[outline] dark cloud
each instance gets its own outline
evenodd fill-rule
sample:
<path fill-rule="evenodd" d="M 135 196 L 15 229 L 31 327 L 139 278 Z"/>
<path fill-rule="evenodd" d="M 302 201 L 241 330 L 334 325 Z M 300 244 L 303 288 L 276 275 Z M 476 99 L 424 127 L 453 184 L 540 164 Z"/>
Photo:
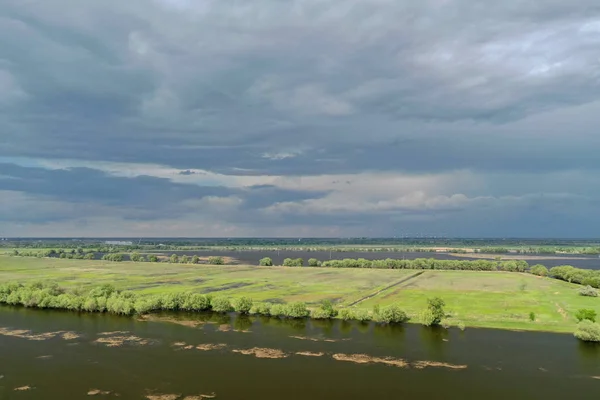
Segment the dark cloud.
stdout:
<path fill-rule="evenodd" d="M 256 214 L 276 203 L 300 202 L 329 195 L 330 187 L 298 188 L 277 181 L 272 188 L 253 183 L 222 186 L 218 183 L 200 185 L 176 179 L 206 178 L 208 172 L 240 177 L 298 179 L 331 175 L 331 182 L 348 182 L 349 187 L 357 186 L 351 175 L 373 173 L 421 176 L 467 170 L 479 176 L 476 188 L 463 180 L 438 193 L 434 186 L 412 187 L 413 192 L 427 192 L 423 199 L 463 194 L 473 197 L 525 196 L 553 192 L 594 196 L 584 178 L 598 172 L 600 145 L 597 129 L 600 110 L 600 5 L 596 0 L 546 1 L 509 0 L 478 5 L 469 0 L 379 1 L 362 0 L 334 1 L 259 0 L 248 4 L 232 0 L 143 0 L 90 2 L 5 0 L 0 7 L 0 157 L 76 161 L 80 167 L 60 170 L 32 169 L 3 165 L 0 190 L 77 203 L 131 208 L 122 218 L 152 218 L 152 209 L 180 217 L 194 211 L 181 202 L 210 198 L 228 198 L 228 206 Z M 139 174 L 129 179 L 86 167 L 86 162 L 154 164 L 175 169 L 172 177 Z M 387 190 L 385 182 L 363 194 L 348 190 L 348 196 L 361 197 L 375 204 L 393 203 L 406 194 Z M 385 224 L 385 220 L 321 216 L 314 222 L 346 227 L 350 219 L 365 227 Z M 576 174 L 552 188 L 547 184 L 537 192 L 531 189 L 538 180 L 546 182 L 562 174 Z M 278 216 L 280 224 L 308 222 L 308 217 Z"/>

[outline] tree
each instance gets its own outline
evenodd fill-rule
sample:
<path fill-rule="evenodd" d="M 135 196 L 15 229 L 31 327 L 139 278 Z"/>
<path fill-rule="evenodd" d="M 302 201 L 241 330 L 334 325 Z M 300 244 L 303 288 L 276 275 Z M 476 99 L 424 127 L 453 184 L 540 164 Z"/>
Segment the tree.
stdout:
<path fill-rule="evenodd" d="M 600 325 L 592 322 L 588 320 L 583 320 L 578 324 L 577 329 L 574 333 L 575 337 L 583 341 L 590 342 L 600 342 Z"/>
<path fill-rule="evenodd" d="M 155 255 L 149 255 L 148 257 L 148 261 L 151 262 L 158 262 L 158 257 Z"/>
<path fill-rule="evenodd" d="M 172 254 L 170 257 L 170 262 L 173 263 L 178 263 L 179 259 L 178 255 L 176 254 Z"/>
<path fill-rule="evenodd" d="M 592 322 L 596 322 L 596 317 L 597 315 L 595 311 L 590 309 L 580 309 L 576 312 L 575 317 L 576 317 L 578 321 L 588 320 Z"/>
<path fill-rule="evenodd" d="M 308 266 L 313 267 L 317 267 L 321 265 L 320 261 L 315 258 L 310 258 L 308 261 Z"/>
<path fill-rule="evenodd" d="M 187 255 L 183 255 L 180 259 L 180 263 L 186 264 L 189 263 L 189 257 Z"/>
<path fill-rule="evenodd" d="M 389 324 L 394 323 L 402 323 L 407 321 L 408 317 L 406 313 L 400 309 L 400 307 L 396 305 L 392 305 L 380 310 L 377 316 L 377 321 L 383 323 Z"/>
<path fill-rule="evenodd" d="M 442 320 L 445 316 L 445 312 L 443 308 L 445 304 L 444 300 L 438 297 L 434 297 L 427 300 L 428 304 L 428 310 L 432 313 L 433 319 L 431 325 L 439 325 Z"/>
<path fill-rule="evenodd" d="M 208 264 L 213 265 L 224 265 L 224 261 L 223 257 L 217 256 L 212 256 L 208 258 Z"/>
<path fill-rule="evenodd" d="M 191 262 L 194 264 L 198 264 L 200 260 L 199 256 L 198 255 L 194 255 Z"/>
<path fill-rule="evenodd" d="M 259 260 L 259 266 L 272 266 L 273 264 L 273 262 L 271 258 L 269 257 L 265 257 Z"/>
<path fill-rule="evenodd" d="M 250 311 L 253 305 L 253 303 L 252 299 L 245 297 L 240 297 L 242 298 L 235 299 L 233 303 L 233 308 L 234 306 L 235 311 L 241 314 L 249 314 Z"/>
<path fill-rule="evenodd" d="M 133 252 L 130 256 L 130 260 L 133 262 L 139 262 L 141 257 L 141 255 L 137 252 Z"/>
<path fill-rule="evenodd" d="M 232 307 L 230 302 L 227 298 L 223 297 L 217 297 L 211 300 L 211 302 L 212 310 L 219 313 L 226 313 L 231 311 Z"/>

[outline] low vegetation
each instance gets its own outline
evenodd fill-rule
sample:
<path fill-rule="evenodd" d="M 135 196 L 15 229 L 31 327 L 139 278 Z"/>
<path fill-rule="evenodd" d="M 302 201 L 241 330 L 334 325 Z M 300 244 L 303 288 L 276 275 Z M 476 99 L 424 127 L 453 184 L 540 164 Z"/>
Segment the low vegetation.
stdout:
<path fill-rule="evenodd" d="M 588 342 L 600 342 L 600 324 L 595 323 L 589 320 L 585 319 L 578 323 L 577 329 L 574 334 L 575 337 L 583 341 Z"/>

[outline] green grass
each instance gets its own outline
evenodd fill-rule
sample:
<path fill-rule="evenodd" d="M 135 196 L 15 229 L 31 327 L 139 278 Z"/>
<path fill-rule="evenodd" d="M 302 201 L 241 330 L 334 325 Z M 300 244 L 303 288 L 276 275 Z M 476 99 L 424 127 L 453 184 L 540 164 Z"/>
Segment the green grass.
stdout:
<path fill-rule="evenodd" d="M 502 272 L 388 270 L 366 269 L 298 268 L 242 266 L 213 266 L 185 264 L 119 262 L 0 256 L 0 282 L 15 282 L 52 281 L 69 288 L 89 288 L 104 283 L 113 283 L 117 288 L 132 290 L 146 295 L 190 290 L 202 293 L 211 293 L 231 297 L 248 296 L 257 301 L 285 302 L 300 301 L 315 304 L 324 299 L 331 299 L 342 307 L 364 298 L 354 307 L 371 309 L 376 303 L 382 306 L 397 303 L 414 319 L 426 306 L 427 298 L 437 296 L 443 298 L 447 304 L 446 309 L 451 315 L 450 322 L 463 321 L 467 327 L 489 327 L 493 328 L 573 332 L 577 322 L 573 315 L 580 308 L 594 308 L 600 315 L 600 298 L 580 297 L 576 291 L 580 286 L 556 280 L 525 274 Z M 529 312 L 537 314 L 534 323 L 529 320 Z"/>

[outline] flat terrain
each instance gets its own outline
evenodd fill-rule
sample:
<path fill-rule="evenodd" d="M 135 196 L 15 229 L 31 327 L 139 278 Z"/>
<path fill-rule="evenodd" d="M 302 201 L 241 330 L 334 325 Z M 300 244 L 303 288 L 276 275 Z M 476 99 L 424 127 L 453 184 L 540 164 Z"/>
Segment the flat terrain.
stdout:
<path fill-rule="evenodd" d="M 382 306 L 397 303 L 414 318 L 425 308 L 427 297 L 440 296 L 446 301 L 446 309 L 452 315 L 451 322 L 463 321 L 467 327 L 493 327 L 497 328 L 572 332 L 576 326 L 575 312 L 581 308 L 595 309 L 600 315 L 600 298 L 581 297 L 577 293 L 578 285 L 527 274 L 500 272 L 444 271 L 308 268 L 263 267 L 249 266 L 214 266 L 183 264 L 117 262 L 0 256 L 0 282 L 54 281 L 65 287 L 83 289 L 109 282 L 121 289 L 129 289 L 140 293 L 151 294 L 190 290 L 233 297 L 248 296 L 257 301 L 303 301 L 314 304 L 324 299 L 335 300 L 339 305 L 370 309 L 377 304 Z M 531 322 L 529 312 L 535 312 L 536 320 Z"/>

